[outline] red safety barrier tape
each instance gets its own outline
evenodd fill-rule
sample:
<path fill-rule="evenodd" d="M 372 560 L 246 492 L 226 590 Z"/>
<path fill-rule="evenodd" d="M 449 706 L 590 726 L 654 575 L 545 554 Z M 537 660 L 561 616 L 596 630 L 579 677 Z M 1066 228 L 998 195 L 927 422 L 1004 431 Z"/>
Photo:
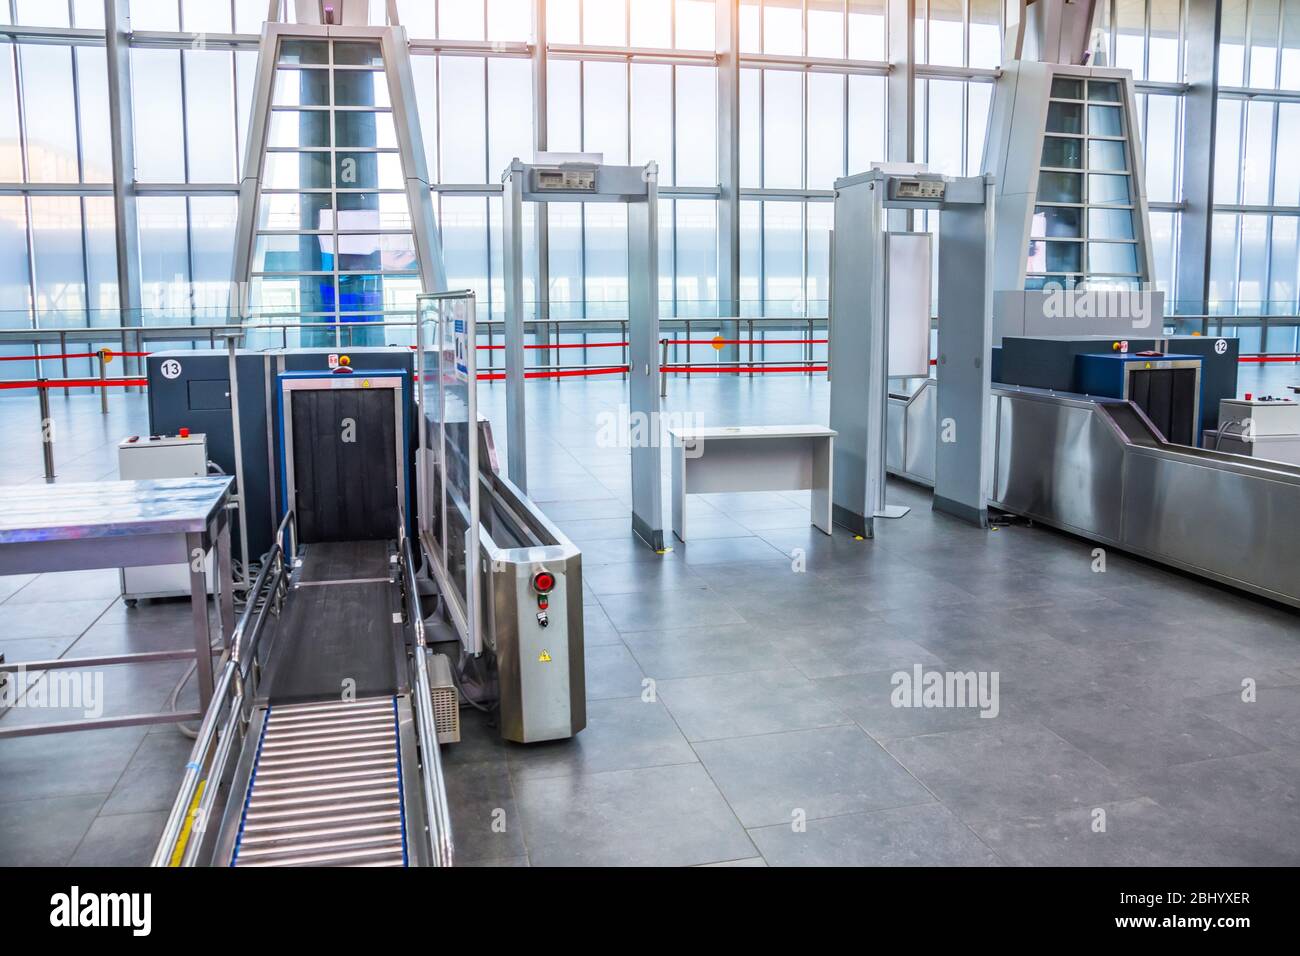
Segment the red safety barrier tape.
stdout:
<path fill-rule="evenodd" d="M 585 369 L 559 370 L 548 371 L 544 370 L 525 372 L 525 379 L 575 377 L 606 374 L 622 374 L 629 371 L 628 366 L 616 366 L 616 367 Z M 498 381 L 506 379 L 506 373 L 500 372 L 498 373 L 481 373 L 477 376 L 479 381 Z"/>
<path fill-rule="evenodd" d="M 826 365 L 782 366 L 753 366 L 749 367 L 741 366 L 661 366 L 660 372 L 727 373 L 734 373 L 799 372 L 823 372 L 827 370 Z"/>
<path fill-rule="evenodd" d="M 101 386 L 138 386 L 143 387 L 148 385 L 147 379 L 96 379 L 67 379 L 40 381 L 33 380 L 27 381 L 0 381 L 0 389 L 35 388 L 55 389 L 60 388 L 97 388 Z"/>
<path fill-rule="evenodd" d="M 1300 362 L 1300 355 L 1251 355 L 1249 356 L 1240 356 L 1238 362 L 1243 363 L 1296 363 Z"/>
<path fill-rule="evenodd" d="M 98 357 L 98 353 L 61 353 L 57 354 L 35 355 L 28 356 L 24 355 L 16 356 L 0 356 L 0 361 L 28 361 L 43 360 L 41 361 L 86 358 L 94 358 Z"/>
<path fill-rule="evenodd" d="M 567 343 L 545 344 L 528 344 L 523 347 L 527 350 L 546 349 L 580 349 L 606 347 L 627 347 L 629 342 L 596 342 L 594 343 Z M 477 350 L 502 350 L 506 346 L 502 344 L 491 344 L 489 345 L 476 345 Z"/>
<path fill-rule="evenodd" d="M 661 339 L 661 344 L 719 345 L 730 344 L 826 344 L 829 339 L 723 339 L 719 338 L 706 340 L 690 339 Z"/>
<path fill-rule="evenodd" d="M 99 358 L 99 351 L 86 353 L 65 353 L 34 355 L 28 356 L 24 355 L 16 356 L 0 356 L 0 361 L 36 361 L 59 360 L 85 358 Z M 123 357 L 146 357 L 152 354 L 148 352 L 127 352 L 108 350 L 110 358 Z"/>

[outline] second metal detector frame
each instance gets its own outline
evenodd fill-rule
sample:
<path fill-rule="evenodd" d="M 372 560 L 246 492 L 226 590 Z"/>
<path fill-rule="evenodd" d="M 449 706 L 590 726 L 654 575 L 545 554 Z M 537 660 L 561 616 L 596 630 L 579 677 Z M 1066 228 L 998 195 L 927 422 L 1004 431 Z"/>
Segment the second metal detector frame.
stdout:
<path fill-rule="evenodd" d="M 632 532 L 657 552 L 665 549 L 661 478 L 659 371 L 659 347 L 657 165 L 621 166 L 584 162 L 528 164 L 515 159 L 503 173 L 503 221 L 508 472 L 511 482 L 527 494 L 527 462 L 525 424 L 525 342 L 523 238 L 523 202 L 603 202 L 627 204 L 628 270 L 629 418 L 650 440 L 631 444 Z"/>
<path fill-rule="evenodd" d="M 899 174 L 876 170 L 836 180 L 830 363 L 834 371 L 831 393 L 830 426 L 837 431 L 833 497 L 833 520 L 860 536 L 873 537 L 875 517 L 889 517 L 884 505 L 889 357 L 888 284 L 909 278 L 889 275 L 885 218 L 889 208 L 938 211 L 938 288 L 937 425 L 934 508 L 982 527 L 987 527 L 987 494 L 992 458 L 989 404 L 992 325 L 993 176 L 949 177 L 933 173 Z"/>

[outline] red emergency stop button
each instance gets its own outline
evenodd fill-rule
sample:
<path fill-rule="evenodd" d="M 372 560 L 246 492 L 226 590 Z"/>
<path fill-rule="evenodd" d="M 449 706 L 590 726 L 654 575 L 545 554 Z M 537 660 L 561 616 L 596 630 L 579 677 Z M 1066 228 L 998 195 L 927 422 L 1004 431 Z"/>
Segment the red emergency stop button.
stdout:
<path fill-rule="evenodd" d="M 186 427 L 181 427 L 178 432 L 178 436 L 181 438 L 188 438 L 190 435 L 190 430 Z"/>
<path fill-rule="evenodd" d="M 532 587 L 540 594 L 547 594 L 555 587 L 555 576 L 549 571 L 542 570 L 535 573 L 532 579 Z"/>

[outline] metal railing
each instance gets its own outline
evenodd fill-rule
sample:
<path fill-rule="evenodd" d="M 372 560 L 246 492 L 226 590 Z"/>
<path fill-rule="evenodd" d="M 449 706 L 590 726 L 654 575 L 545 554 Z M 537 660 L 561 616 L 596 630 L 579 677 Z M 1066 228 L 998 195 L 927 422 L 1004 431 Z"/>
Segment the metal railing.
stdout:
<path fill-rule="evenodd" d="M 399 543 L 403 588 L 406 597 L 407 615 L 414 631 L 415 641 L 414 655 L 416 671 L 413 690 L 416 731 L 421 754 L 420 769 L 426 828 L 429 838 L 432 864 L 436 866 L 452 866 L 454 857 L 449 808 L 443 772 L 436 720 L 433 709 L 427 660 L 427 645 L 415 572 L 413 551 L 403 518 L 400 526 Z"/>
<path fill-rule="evenodd" d="M 150 865 L 158 867 L 195 865 L 236 741 L 245 739 L 260 673 L 258 654 L 261 637 L 269 613 L 278 614 L 287 591 L 285 587 L 292 549 L 287 559 L 283 544 L 287 532 L 291 541 L 297 529 L 292 511 L 281 520 L 274 543 L 248 595 L 248 601 L 231 638 L 209 708 L 202 719 L 182 781 Z"/>
<path fill-rule="evenodd" d="M 240 327 L 226 324 L 135 326 L 104 326 L 83 328 L 0 329 L 0 345 L 59 345 L 54 357 L 32 356 L 38 378 L 43 376 L 45 362 L 58 361 L 63 378 L 70 378 L 66 356 L 70 344 L 120 342 L 118 353 L 135 359 L 152 344 L 204 343 L 215 349 L 234 336 L 255 342 L 263 335 L 285 349 L 299 344 L 323 347 L 353 348 L 366 345 L 415 345 L 415 319 L 396 318 L 378 322 L 339 323 L 261 322 Z M 630 321 L 625 317 L 573 319 L 569 318 L 526 319 L 524 331 L 532 336 L 544 364 L 529 366 L 529 372 L 557 369 L 545 347 L 566 337 L 577 337 L 577 342 L 564 343 L 569 354 L 573 345 L 581 355 L 581 364 L 567 368 L 604 368 L 612 364 L 602 342 L 590 342 L 590 348 L 600 352 L 593 363 L 586 347 L 590 335 L 614 334 L 626 342 Z M 751 340 L 759 333 L 795 330 L 812 338 L 816 331 L 827 328 L 826 318 L 706 317 L 660 318 L 660 332 L 671 340 L 689 340 L 707 331 L 719 332 L 728 326 L 745 327 Z M 504 369 L 497 357 L 504 334 L 504 319 L 489 319 L 478 322 L 487 362 L 480 363 L 480 371 L 491 373 Z M 763 360 L 751 344 L 746 361 L 747 365 Z M 620 347 L 618 364 L 627 365 L 627 346 Z M 684 360 L 673 345 L 672 362 L 677 365 Z M 380 342 L 371 341 L 381 331 Z"/>
<path fill-rule="evenodd" d="M 104 405 L 108 387 L 142 388 L 131 374 L 132 363 L 153 344 L 205 343 L 215 349 L 234 336 L 267 348 L 299 346 L 353 348 L 369 345 L 415 345 L 417 321 L 408 312 L 389 313 L 383 322 L 330 323 L 263 321 L 241 327 L 227 324 L 132 326 L 29 329 L 0 329 L 0 346 L 23 344 L 35 347 L 57 343 L 59 351 L 50 357 L 32 355 L 37 379 L 46 377 L 46 364 L 58 361 L 63 379 L 49 379 L 52 386 L 61 388 L 96 387 Z M 830 320 L 825 317 L 684 316 L 660 319 L 660 338 L 667 341 L 660 363 L 687 377 L 713 370 L 742 367 L 748 376 L 761 373 L 765 364 L 777 366 L 822 364 L 812 340 L 829 332 Z M 557 378 L 628 365 L 627 346 L 618 344 L 617 359 L 610 353 L 614 344 L 590 337 L 615 334 L 618 343 L 627 342 L 630 322 L 626 317 L 529 319 L 524 322 L 525 333 L 531 336 L 530 354 L 538 356 L 540 363 L 526 366 L 531 378 L 549 374 Z M 1292 315 L 1250 315 L 1190 314 L 1162 316 L 1161 328 L 1149 330 L 1152 335 L 1199 332 L 1204 335 L 1222 335 L 1224 328 L 1260 330 L 1262 353 L 1293 352 L 1300 318 Z M 504 319 L 480 320 L 480 345 L 485 358 L 478 366 L 487 381 L 500 379 Z M 98 382 L 69 377 L 68 346 L 86 342 L 100 347 L 87 358 L 98 359 Z M 769 359 L 769 345 L 788 346 L 788 341 L 764 342 L 771 333 L 795 333 L 803 337 L 797 356 Z M 733 342 L 702 361 L 691 362 L 692 346 L 703 335 L 725 337 Z M 127 367 L 121 380 L 106 377 L 104 342 L 118 342 Z M 1265 348 L 1265 335 L 1283 333 L 1283 340 Z M 814 369 L 800 368 L 804 374 L 813 374 Z"/>

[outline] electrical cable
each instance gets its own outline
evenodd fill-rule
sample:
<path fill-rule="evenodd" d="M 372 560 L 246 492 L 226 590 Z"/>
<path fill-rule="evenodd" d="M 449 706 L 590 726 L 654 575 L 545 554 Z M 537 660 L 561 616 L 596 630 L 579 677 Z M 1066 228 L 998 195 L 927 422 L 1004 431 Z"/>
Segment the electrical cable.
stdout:
<path fill-rule="evenodd" d="M 470 696 L 464 688 L 462 670 L 471 668 L 477 671 L 478 667 L 477 659 L 462 654 L 455 667 L 450 669 L 452 680 L 462 702 L 479 711 L 488 714 L 495 713 L 499 708 L 499 697 L 488 704 L 481 703 Z M 480 673 L 474 673 L 473 678 L 473 683 L 480 687 L 486 687 L 487 683 Z"/>
<path fill-rule="evenodd" d="M 179 708 L 179 699 L 184 689 L 197 671 L 197 661 L 190 664 L 169 693 L 164 706 L 165 710 L 176 712 Z M 176 726 L 182 735 L 190 739 L 197 739 L 198 728 L 190 726 L 183 722 L 178 722 Z M 236 616 L 241 615 L 247 606 L 248 597 L 241 599 L 236 595 L 233 600 Z M 221 638 L 219 638 L 210 645 L 210 652 L 219 652 L 224 650 Z M 268 551 L 250 568 L 256 572 L 260 572 L 261 564 L 270 556 Z M 232 559 L 232 572 L 237 578 L 242 570 L 241 562 Z"/>
<path fill-rule="evenodd" d="M 1245 436 L 1248 430 L 1245 420 L 1240 421 L 1231 421 L 1221 424 L 1216 433 L 1214 450 L 1219 451 L 1223 437 L 1231 426 L 1236 425 L 1241 425 L 1239 435 Z"/>

